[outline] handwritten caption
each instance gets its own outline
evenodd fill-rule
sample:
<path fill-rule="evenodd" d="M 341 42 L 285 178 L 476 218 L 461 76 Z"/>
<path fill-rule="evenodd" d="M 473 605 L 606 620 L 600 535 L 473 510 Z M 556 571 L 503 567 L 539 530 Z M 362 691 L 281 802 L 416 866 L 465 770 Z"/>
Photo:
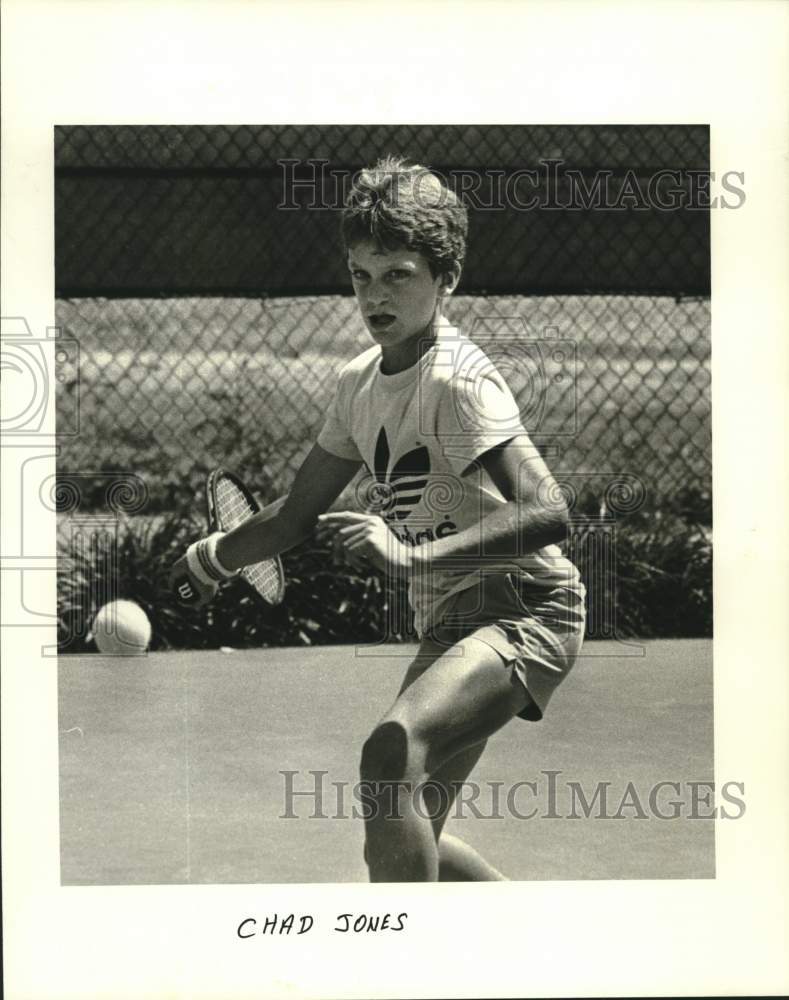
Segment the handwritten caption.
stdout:
<path fill-rule="evenodd" d="M 316 926 L 314 916 L 310 914 L 298 914 L 292 913 L 280 915 L 275 913 L 260 919 L 253 917 L 247 917 L 240 922 L 236 931 L 238 938 L 247 939 L 258 936 L 303 935 L 313 930 Z M 331 931 L 337 933 L 374 933 L 387 931 L 400 932 L 406 929 L 407 913 L 401 912 L 397 914 L 367 914 L 341 913 L 336 915 Z"/>

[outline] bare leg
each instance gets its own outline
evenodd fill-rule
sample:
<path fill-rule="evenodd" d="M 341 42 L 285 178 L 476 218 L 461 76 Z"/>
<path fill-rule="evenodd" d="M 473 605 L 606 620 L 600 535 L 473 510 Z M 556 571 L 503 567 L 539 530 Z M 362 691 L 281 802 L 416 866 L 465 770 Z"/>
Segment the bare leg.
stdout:
<path fill-rule="evenodd" d="M 432 819 L 433 835 L 438 847 L 439 858 L 438 881 L 500 881 L 507 880 L 504 875 L 490 864 L 473 848 L 460 838 L 447 833 L 443 829 L 459 788 L 469 775 L 485 748 L 486 740 L 456 755 L 432 776 L 424 794 L 425 810 Z M 440 796 L 434 791 L 436 784 L 441 784 L 443 790 Z M 369 857 L 365 846 L 365 861 Z"/>
<path fill-rule="evenodd" d="M 429 808 L 419 797 L 418 788 L 460 752 L 474 749 L 478 756 L 477 746 L 524 708 L 527 693 L 506 668 L 497 652 L 472 637 L 462 642 L 464 656 L 442 655 L 401 692 L 392 708 L 367 741 L 362 754 L 362 779 L 371 785 L 374 808 L 366 824 L 368 862 L 372 881 L 434 881 L 439 879 L 439 854 Z M 463 856 L 470 864 L 470 849 L 447 846 L 447 870 Z"/>
<path fill-rule="evenodd" d="M 439 841 L 439 881 L 507 881 L 506 877 L 483 858 L 475 849 L 459 838 L 443 832 Z"/>
<path fill-rule="evenodd" d="M 442 831 L 460 787 L 469 777 L 485 749 L 487 741 L 483 740 L 452 757 L 430 776 L 430 784 L 425 791 L 426 807 L 432 818 L 433 830 L 439 853 L 439 881 L 492 881 L 507 880 L 505 876 L 490 864 L 473 848 L 458 837 Z M 433 652 L 416 658 L 409 668 L 400 691 L 401 695 L 443 652 L 444 647 L 436 645 Z M 434 785 L 440 785 L 443 790 L 440 797 L 432 792 Z"/>
<path fill-rule="evenodd" d="M 486 741 L 481 742 L 455 755 L 430 776 L 430 784 L 425 791 L 426 805 L 430 815 L 436 817 L 432 820 L 434 836 L 438 844 L 439 856 L 439 881 L 498 881 L 507 880 L 504 875 L 482 858 L 478 852 L 460 838 L 447 833 L 443 829 L 460 786 L 465 782 L 485 749 Z M 440 794 L 432 789 L 439 784 L 442 789 Z M 439 813 L 441 806 L 446 807 Z"/>

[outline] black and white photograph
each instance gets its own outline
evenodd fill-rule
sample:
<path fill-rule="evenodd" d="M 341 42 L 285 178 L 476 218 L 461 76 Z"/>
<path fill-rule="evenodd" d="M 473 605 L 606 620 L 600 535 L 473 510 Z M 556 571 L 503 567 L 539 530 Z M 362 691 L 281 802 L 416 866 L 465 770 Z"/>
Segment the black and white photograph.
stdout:
<path fill-rule="evenodd" d="M 403 4 L 395 10 L 350 4 L 141 0 L 137 5 L 9 0 L 3 13 L 2 356 L 3 936 L 9 998 L 160 998 L 778 995 L 786 991 L 787 823 L 786 531 L 783 523 L 786 347 L 786 6 L 736 3 Z"/>
<path fill-rule="evenodd" d="M 61 443 L 55 492 L 59 538 L 61 876 L 64 884 L 709 878 L 714 876 L 709 212 L 712 198 L 744 199 L 737 176 L 711 192 L 707 126 L 433 126 L 58 127 L 55 131 L 56 318 L 64 361 L 57 386 Z M 732 817 L 744 810 L 742 787 L 721 788 Z"/>

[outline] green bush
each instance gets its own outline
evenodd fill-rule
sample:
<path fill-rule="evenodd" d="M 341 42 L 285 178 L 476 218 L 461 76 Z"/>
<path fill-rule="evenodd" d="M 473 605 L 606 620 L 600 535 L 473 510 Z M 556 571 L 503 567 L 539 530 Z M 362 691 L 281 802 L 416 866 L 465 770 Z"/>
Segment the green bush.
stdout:
<path fill-rule="evenodd" d="M 59 648 L 66 653 L 93 651 L 89 627 L 100 606 L 113 598 L 134 600 L 145 610 L 153 627 L 152 649 L 283 646 L 361 642 L 370 643 L 386 636 L 393 642 L 407 638 L 410 621 L 397 610 L 405 607 L 405 594 L 390 587 L 380 573 L 364 576 L 336 564 L 330 547 L 309 541 L 282 556 L 287 582 L 286 600 L 278 607 L 270 607 L 241 579 L 224 584 L 210 606 L 188 609 L 177 602 L 167 586 L 171 565 L 205 528 L 185 511 L 153 519 L 130 519 L 125 530 L 120 533 L 115 567 L 110 560 L 110 544 L 92 545 L 87 552 L 72 550 L 71 559 L 63 559 L 58 580 Z"/>
<path fill-rule="evenodd" d="M 188 510 L 154 518 L 130 518 L 118 541 L 116 569 L 109 559 L 109 542 L 91 545 L 87 551 L 72 549 L 71 558 L 61 561 L 58 590 L 59 646 L 62 652 L 93 651 L 89 628 L 97 609 L 110 598 L 126 598 L 138 602 L 149 616 L 153 630 L 152 649 L 281 646 L 411 640 L 415 639 L 403 589 L 395 590 L 381 574 L 362 575 L 336 562 L 330 548 L 310 540 L 282 557 L 288 583 L 285 602 L 277 608 L 269 607 L 240 579 L 224 585 L 210 606 L 194 610 L 178 604 L 166 585 L 170 566 L 204 527 Z M 712 636 L 712 554 L 710 529 L 699 521 L 671 511 L 641 512 L 618 519 L 615 525 L 614 557 L 605 564 L 605 572 L 591 562 L 596 546 L 587 544 L 604 523 L 590 515 L 576 537 L 572 553 L 589 588 L 589 606 L 613 608 L 616 635 L 621 638 L 693 637 Z M 589 637 L 597 637 L 591 615 Z"/>
<path fill-rule="evenodd" d="M 602 522 L 590 517 L 574 548 L 573 557 L 589 589 L 589 604 L 600 618 L 600 607 L 613 610 L 610 619 L 618 638 L 707 637 L 712 636 L 712 552 L 711 529 L 703 523 L 669 511 L 642 511 L 619 519 L 615 524 L 611 554 L 608 560 L 600 559 L 600 547 L 588 544 L 589 536 L 602 530 Z M 588 634 L 592 635 L 597 624 L 590 613 Z"/>

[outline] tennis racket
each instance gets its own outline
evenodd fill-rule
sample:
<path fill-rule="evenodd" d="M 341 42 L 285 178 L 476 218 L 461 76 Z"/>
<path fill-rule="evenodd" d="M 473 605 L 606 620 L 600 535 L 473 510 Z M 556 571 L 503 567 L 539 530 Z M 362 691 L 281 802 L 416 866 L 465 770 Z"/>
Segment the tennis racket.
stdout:
<path fill-rule="evenodd" d="M 263 507 L 236 474 L 220 468 L 210 473 L 206 483 L 206 496 L 209 531 L 230 531 L 261 511 L 269 517 L 275 516 L 288 498 L 283 497 L 273 503 Z M 285 580 L 281 559 L 277 556 L 242 568 L 241 575 L 270 605 L 279 605 L 284 598 Z"/>

